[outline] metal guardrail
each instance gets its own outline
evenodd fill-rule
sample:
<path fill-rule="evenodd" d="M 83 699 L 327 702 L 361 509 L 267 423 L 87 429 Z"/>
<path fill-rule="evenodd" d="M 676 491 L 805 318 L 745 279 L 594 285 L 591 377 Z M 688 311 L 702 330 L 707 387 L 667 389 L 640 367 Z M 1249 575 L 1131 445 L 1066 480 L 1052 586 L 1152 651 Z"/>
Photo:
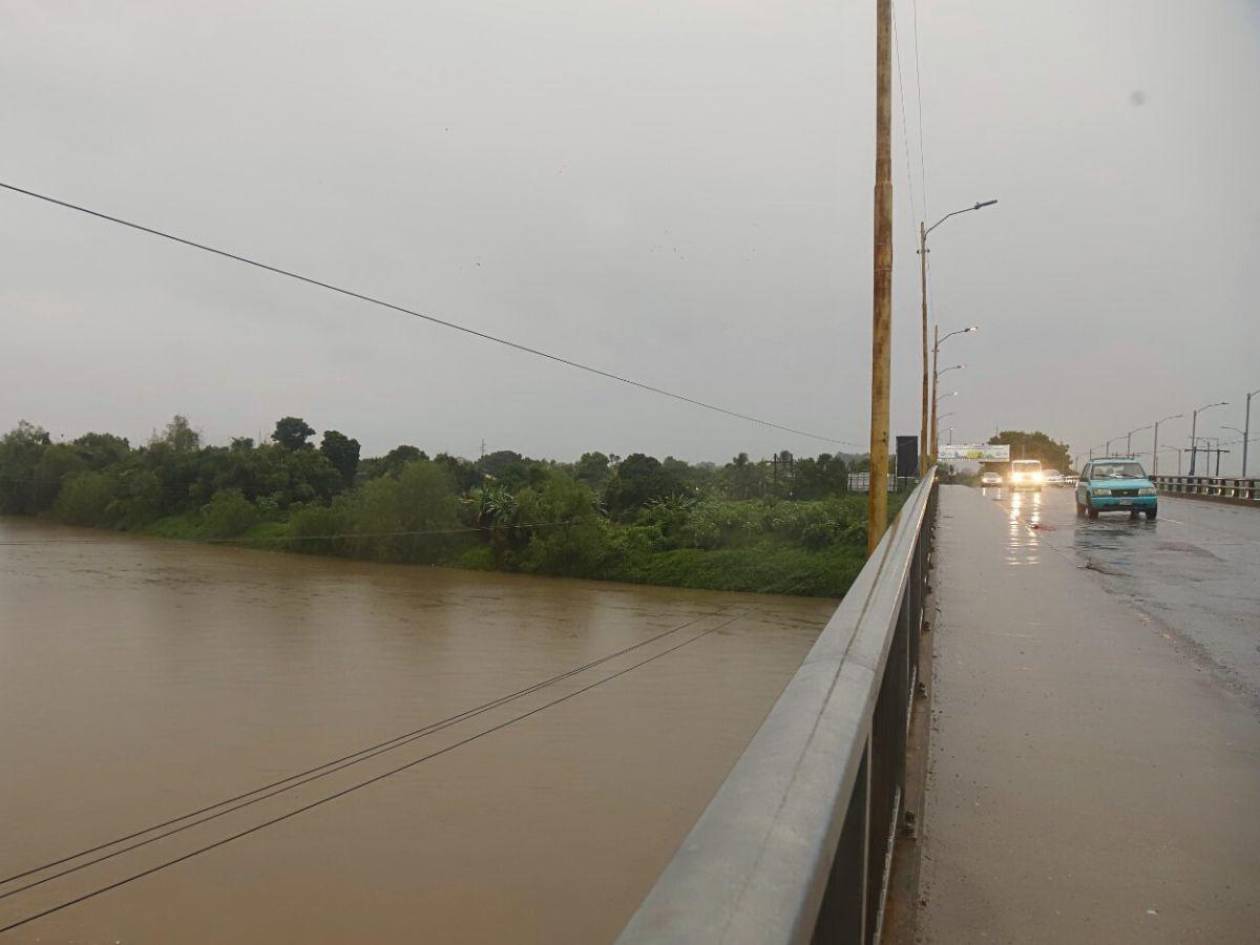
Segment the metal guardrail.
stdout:
<path fill-rule="evenodd" d="M 910 497 L 732 771 L 618 939 L 618 945 L 802 945 L 809 943 L 875 943 L 878 938 L 905 778 L 906 739 L 914 698 L 937 489 L 934 468 Z"/>
<path fill-rule="evenodd" d="M 1174 495 L 1182 495 L 1231 499 L 1241 502 L 1260 502 L 1260 479 L 1252 478 L 1241 478 L 1190 476 L 1153 476 L 1152 481 L 1159 492 Z"/>

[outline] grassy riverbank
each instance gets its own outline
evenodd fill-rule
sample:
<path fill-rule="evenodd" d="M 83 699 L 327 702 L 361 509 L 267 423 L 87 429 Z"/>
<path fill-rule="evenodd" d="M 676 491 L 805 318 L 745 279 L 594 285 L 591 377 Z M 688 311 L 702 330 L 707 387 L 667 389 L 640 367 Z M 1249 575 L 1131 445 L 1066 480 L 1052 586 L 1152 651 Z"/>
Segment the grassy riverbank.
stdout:
<path fill-rule="evenodd" d="M 225 542 L 260 548 L 368 560 L 544 574 L 695 588 L 837 597 L 846 591 L 866 557 L 866 496 L 846 494 L 847 464 L 838 456 L 797 459 L 785 453 L 758 464 L 741 455 L 723 466 L 589 453 L 572 464 L 533 460 L 505 451 L 470 461 L 402 446 L 381 457 L 359 461 L 357 442 L 330 430 L 318 450 L 305 442 L 314 431 L 295 418 L 282 419 L 269 445 L 239 439 L 224 447 L 205 446 L 181 417 L 160 434 L 139 449 L 108 434 L 89 434 L 71 443 L 53 443 L 41 429 L 23 424 L 0 440 L 0 512 L 41 516 L 71 524 L 130 531 L 183 540 Z"/>

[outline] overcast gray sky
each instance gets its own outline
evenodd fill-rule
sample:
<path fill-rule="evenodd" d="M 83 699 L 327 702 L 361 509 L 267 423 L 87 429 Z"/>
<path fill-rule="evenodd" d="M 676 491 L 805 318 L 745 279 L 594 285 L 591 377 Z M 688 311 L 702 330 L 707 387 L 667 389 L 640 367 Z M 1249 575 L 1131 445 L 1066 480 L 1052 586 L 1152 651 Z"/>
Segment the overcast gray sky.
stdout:
<path fill-rule="evenodd" d="M 869 414 L 874 2 L 736 0 L 488 2 L 0 2 L 0 179 L 202 240 L 709 401 L 862 444 Z M 952 220 L 933 235 L 934 313 L 945 331 L 974 321 L 982 332 L 951 340 L 942 364 L 967 363 L 948 377 L 956 440 L 986 438 L 996 427 L 1039 428 L 1079 449 L 1212 400 L 1234 401 L 1204 416 L 1200 433 L 1242 423 L 1242 395 L 1260 386 L 1256 261 L 1260 256 L 1260 5 L 1248 0 L 919 1 L 918 32 L 925 148 L 920 152 L 911 2 L 897 6 L 909 142 L 895 108 L 894 433 L 918 432 L 918 296 L 914 206 L 932 218 L 980 199 L 1000 198 L 999 206 Z M 285 413 L 359 437 L 369 455 L 403 442 L 470 456 L 486 446 L 566 459 L 590 449 L 722 460 L 739 451 L 816 453 L 826 445 L 731 420 L 46 205 L 0 192 L 0 427 L 26 417 L 65 437 L 105 429 L 140 439 L 180 411 L 214 441 L 267 431 Z M 1163 437 L 1184 443 L 1189 425 L 1173 422 Z"/>

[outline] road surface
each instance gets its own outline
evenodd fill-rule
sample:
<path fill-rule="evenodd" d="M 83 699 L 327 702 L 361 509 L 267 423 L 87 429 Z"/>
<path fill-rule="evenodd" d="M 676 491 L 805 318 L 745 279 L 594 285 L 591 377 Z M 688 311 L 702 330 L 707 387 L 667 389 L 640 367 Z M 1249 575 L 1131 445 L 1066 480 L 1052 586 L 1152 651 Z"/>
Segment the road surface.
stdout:
<path fill-rule="evenodd" d="M 1038 526 L 1037 545 L 1097 574 L 1103 588 L 1148 617 L 1185 647 L 1187 654 L 1260 706 L 1260 510 L 1200 500 L 1160 496 L 1160 515 L 1154 523 L 1120 513 L 1102 514 L 1097 521 L 1076 518 L 1071 489 L 1047 489 L 1040 493 L 1013 493 L 1005 489 L 984 489 L 982 495 L 1002 508 L 1008 519 Z"/>
<path fill-rule="evenodd" d="M 1014 496 L 953 486 L 942 488 L 935 583 L 939 606 L 934 635 L 933 715 L 923 847 L 921 933 L 926 943 L 1017 943 L 1021 945 L 1255 942 L 1260 916 L 1260 731 L 1248 643 L 1255 644 L 1254 582 L 1247 577 L 1260 513 L 1167 501 L 1157 523 L 1076 519 L 1070 492 Z M 1245 598 L 1209 602 L 1212 594 Z"/>

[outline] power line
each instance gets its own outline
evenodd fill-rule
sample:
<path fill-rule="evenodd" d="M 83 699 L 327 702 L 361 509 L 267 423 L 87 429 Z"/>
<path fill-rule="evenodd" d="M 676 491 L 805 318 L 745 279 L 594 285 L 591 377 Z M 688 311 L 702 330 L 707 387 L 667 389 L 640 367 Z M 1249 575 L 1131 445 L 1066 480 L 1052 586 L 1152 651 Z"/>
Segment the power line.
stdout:
<path fill-rule="evenodd" d="M 913 181 L 912 167 L 909 148 L 909 137 L 905 106 L 905 88 L 902 70 L 899 35 L 897 28 L 896 7 L 892 4 L 892 23 L 895 55 L 897 68 L 900 110 L 903 129 L 903 143 L 907 183 L 907 187 L 912 215 L 912 223 L 920 220 L 915 197 Z"/>
<path fill-rule="evenodd" d="M 0 894 L 0 899 L 4 899 L 239 810 L 304 785 L 385 753 L 536 692 L 662 639 L 712 616 L 721 616 L 720 611 L 699 616 L 627 647 L 491 701 L 343 756 L 188 813 L 0 879 L 0 885 L 33 875 L 185 821 L 183 825 Z M 206 817 L 199 817 L 219 808 L 226 808 Z"/>
<path fill-rule="evenodd" d="M 0 187 L 6 190 L 215 255 L 416 318 L 608 379 L 731 417 L 807 438 L 843 445 L 857 446 L 861 444 L 802 430 L 722 407 L 517 342 L 409 308 L 229 251 L 218 248 L 54 197 L 0 181 Z"/>
<path fill-rule="evenodd" d="M 499 731 L 620 677 L 718 631 L 738 619 L 739 615 L 723 623 L 703 631 L 669 648 L 574 691 L 461 740 L 288 812 L 169 860 L 0 927 L 0 933 L 7 932 L 165 869 L 294 817 L 452 751 L 481 738 Z"/>
<path fill-rule="evenodd" d="M 924 216 L 928 216 L 928 197 L 926 179 L 926 158 L 923 117 L 923 101 L 921 79 L 919 49 L 919 35 L 917 23 L 917 0 L 912 0 L 913 16 L 913 28 L 918 119 L 920 149 L 920 163 Z"/>

